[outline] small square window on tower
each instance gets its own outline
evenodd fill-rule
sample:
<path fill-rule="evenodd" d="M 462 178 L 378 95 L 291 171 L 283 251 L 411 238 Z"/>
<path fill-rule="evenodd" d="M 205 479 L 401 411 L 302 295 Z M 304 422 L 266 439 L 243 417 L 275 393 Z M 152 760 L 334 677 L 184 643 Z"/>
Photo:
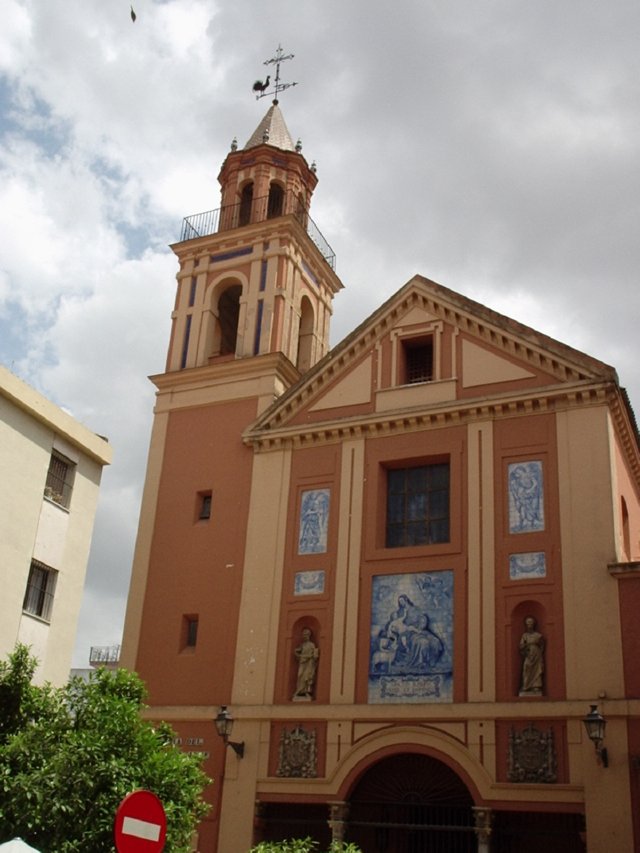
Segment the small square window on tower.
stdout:
<path fill-rule="evenodd" d="M 403 358 L 403 371 L 402 384 L 411 384 L 431 381 L 433 377 L 433 338 L 429 336 L 406 340 L 402 342 Z"/>
<path fill-rule="evenodd" d="M 196 648 L 199 622 L 199 618 L 197 614 L 188 614 L 183 617 L 181 635 L 181 649 L 191 649 Z"/>
<path fill-rule="evenodd" d="M 212 500 L 212 491 L 207 491 L 205 492 L 199 492 L 197 496 L 196 513 L 197 520 L 202 521 L 208 520 L 211 516 Z"/>

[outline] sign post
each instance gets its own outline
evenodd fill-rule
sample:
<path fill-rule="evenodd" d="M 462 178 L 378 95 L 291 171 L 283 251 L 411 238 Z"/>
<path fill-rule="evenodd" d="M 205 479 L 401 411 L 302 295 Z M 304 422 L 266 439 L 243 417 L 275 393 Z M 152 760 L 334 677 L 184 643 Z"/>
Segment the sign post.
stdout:
<path fill-rule="evenodd" d="M 161 802 L 157 796 L 149 791 L 139 790 L 129 794 L 123 799 L 118 808 L 115 816 L 114 831 L 115 842 L 118 853 L 161 853 L 164 847 L 166 836 L 166 816 Z"/>

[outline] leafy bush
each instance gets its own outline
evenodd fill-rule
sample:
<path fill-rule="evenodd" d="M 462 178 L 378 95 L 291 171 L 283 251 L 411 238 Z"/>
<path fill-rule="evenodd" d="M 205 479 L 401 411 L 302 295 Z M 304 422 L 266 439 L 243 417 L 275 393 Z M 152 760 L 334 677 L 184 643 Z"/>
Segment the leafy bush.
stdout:
<path fill-rule="evenodd" d="M 250 851 L 250 853 L 319 853 L 319 843 L 308 837 L 304 839 L 293 839 L 275 842 L 261 842 Z M 361 853 L 360 848 L 353 844 L 342 843 L 338 842 L 332 842 L 326 853 Z"/>
<path fill-rule="evenodd" d="M 88 683 L 76 677 L 63 688 L 33 686 L 31 682 L 37 663 L 25 646 L 18 646 L 7 662 L 0 662 L 0 843 L 18 835 L 45 853 L 113 853 L 113 823 L 117 807 L 126 794 L 138 789 L 149 789 L 161 799 L 167 816 L 167 850 L 178 853 L 190 851 L 190 839 L 197 823 L 209 809 L 201 795 L 209 780 L 201 769 L 202 755 L 183 752 L 173 744 L 173 731 L 165 724 L 155 725 L 140 718 L 146 687 L 136 674 L 123 670 L 97 670 Z"/>

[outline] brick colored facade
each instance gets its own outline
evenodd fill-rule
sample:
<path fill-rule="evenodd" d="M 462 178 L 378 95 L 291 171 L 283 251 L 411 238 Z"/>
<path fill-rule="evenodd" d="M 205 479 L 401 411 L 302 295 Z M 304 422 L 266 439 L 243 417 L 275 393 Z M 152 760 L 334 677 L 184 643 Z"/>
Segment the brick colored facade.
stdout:
<path fill-rule="evenodd" d="M 315 176 L 297 149 L 264 141 L 230 153 L 220 175 L 224 205 L 218 229 L 174 245 L 180 268 L 167 371 L 153 378 L 158 394 L 121 659 L 147 680 L 152 717 L 170 720 L 187 748 L 206 750 L 212 811 L 201 827 L 198 850 L 243 853 L 260 838 L 313 834 L 323 842 L 346 835 L 371 853 L 423 850 L 436 835 L 448 850 L 584 850 L 640 850 L 637 765 L 640 748 L 637 608 L 640 604 L 640 453 L 633 415 L 612 368 L 417 275 L 329 354 L 328 337 L 333 295 L 343 286 L 306 229 Z M 595 703 L 607 720 L 608 768 L 601 767 L 581 720 Z M 319 653 L 310 696 L 300 696 L 297 654 L 307 628 Z M 243 759 L 225 749 L 212 724 L 220 705 L 228 705 L 236 721 L 232 739 L 246 744 Z M 521 644 L 540 654 L 543 662 L 525 664 Z M 270 213 L 261 216 L 254 200 L 270 197 Z M 409 371 L 423 358 L 421 381 L 409 381 Z M 300 203 L 294 210 L 278 204 L 292 192 Z M 244 204 L 242 224 L 228 212 Z"/>

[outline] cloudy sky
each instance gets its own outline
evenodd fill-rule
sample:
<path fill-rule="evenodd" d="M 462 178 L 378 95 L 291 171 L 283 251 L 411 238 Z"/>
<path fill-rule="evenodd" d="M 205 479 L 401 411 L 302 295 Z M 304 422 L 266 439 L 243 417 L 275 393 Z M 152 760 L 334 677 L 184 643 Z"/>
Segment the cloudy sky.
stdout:
<path fill-rule="evenodd" d="M 296 58 L 282 65 L 283 80 L 300 84 L 281 95 L 281 106 L 293 138 L 301 137 L 306 158 L 317 162 L 319 179 L 311 214 L 335 251 L 345 290 L 336 298 L 332 335 L 334 344 L 417 272 L 614 365 L 636 408 L 640 407 L 638 320 L 640 313 L 640 5 L 634 0 L 340 0 L 133 0 L 137 21 L 132 23 L 127 0 L 1 0 L 0 59 L 0 361 L 112 443 L 116 458 L 104 475 L 74 665 L 86 665 L 89 647 L 120 642 L 151 420 L 153 389 L 146 376 L 163 371 L 177 266 L 168 244 L 177 240 L 183 216 L 219 207 L 217 173 L 235 135 L 242 147 L 271 103 L 255 100 L 250 88 L 279 44 Z"/>

